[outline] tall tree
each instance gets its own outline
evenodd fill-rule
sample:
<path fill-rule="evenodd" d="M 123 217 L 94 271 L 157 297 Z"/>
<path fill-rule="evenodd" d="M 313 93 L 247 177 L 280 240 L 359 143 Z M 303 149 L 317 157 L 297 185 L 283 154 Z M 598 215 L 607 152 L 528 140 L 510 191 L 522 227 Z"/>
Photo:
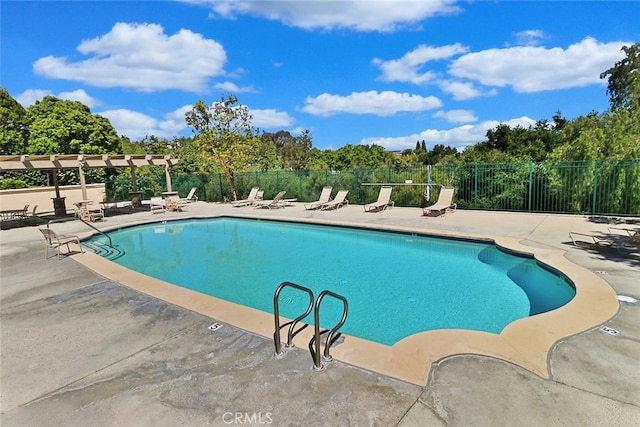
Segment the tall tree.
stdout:
<path fill-rule="evenodd" d="M 630 46 L 623 46 L 622 49 L 625 53 L 626 57 L 618 62 L 611 68 L 600 74 L 600 79 L 608 78 L 608 82 L 607 93 L 610 97 L 611 110 L 613 111 L 622 108 L 638 111 L 640 110 L 640 42 Z"/>
<path fill-rule="evenodd" d="M 233 199 L 238 200 L 234 178 L 234 171 L 248 166 L 259 145 L 259 140 L 251 123 L 252 118 L 246 106 L 238 105 L 238 99 L 235 95 L 231 94 L 208 106 L 201 99 L 194 104 L 193 108 L 185 114 L 187 124 L 194 128 L 195 140 L 203 148 L 209 152 L 213 159 L 220 167 L 230 185 Z"/>
<path fill-rule="evenodd" d="M 0 88 L 0 155 L 10 155 L 25 154 L 27 150 L 27 145 L 29 137 L 29 122 L 25 110 L 4 88 Z"/>
<path fill-rule="evenodd" d="M 108 119 L 99 115 L 93 115 L 87 106 L 77 101 L 62 100 L 52 96 L 47 96 L 26 109 L 30 125 L 29 154 L 107 154 L 120 152 L 120 139 Z"/>

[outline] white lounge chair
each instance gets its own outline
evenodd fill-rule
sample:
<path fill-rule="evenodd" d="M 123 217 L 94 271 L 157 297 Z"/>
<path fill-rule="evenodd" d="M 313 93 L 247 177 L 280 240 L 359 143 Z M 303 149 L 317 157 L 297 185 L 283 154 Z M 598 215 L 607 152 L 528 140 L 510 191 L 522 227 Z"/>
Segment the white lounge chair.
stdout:
<path fill-rule="evenodd" d="M 287 191 L 281 191 L 271 200 L 267 200 L 255 203 L 255 208 L 266 208 L 270 209 L 279 208 L 283 208 L 285 205 L 282 201 L 283 198 L 286 192 Z"/>
<path fill-rule="evenodd" d="M 321 210 L 329 210 L 336 209 L 348 205 L 349 201 L 345 199 L 349 191 L 347 190 L 340 190 L 336 195 L 335 199 L 326 203 L 321 206 Z"/>
<path fill-rule="evenodd" d="M 621 248 L 625 248 L 629 249 L 634 248 L 640 248 L 640 231 L 627 229 L 613 228 L 609 228 L 609 233 L 607 234 L 584 233 L 580 232 L 570 232 L 569 235 L 574 245 L 578 246 L 577 242 L 581 241 L 598 246 L 599 245 L 611 246 L 617 249 Z M 626 232 L 626 234 L 621 234 L 611 230 L 621 230 Z"/>
<path fill-rule="evenodd" d="M 48 259 L 48 252 L 49 248 L 57 250 L 57 254 L 58 260 L 60 257 L 60 247 L 66 244 L 67 248 L 67 254 L 70 254 L 71 252 L 69 245 L 71 243 L 75 243 L 79 246 L 82 253 L 85 253 L 80 243 L 79 237 L 75 235 L 59 235 L 54 231 L 48 228 L 39 228 L 45 239 L 46 243 L 45 255 L 45 259 Z"/>
<path fill-rule="evenodd" d="M 380 189 L 377 201 L 373 203 L 364 206 L 365 212 L 377 212 L 382 211 L 394 206 L 394 202 L 390 200 L 392 190 L 392 186 L 384 186 Z"/>
<path fill-rule="evenodd" d="M 455 189 L 454 187 L 442 187 L 439 194 L 438 199 L 435 204 L 434 204 L 423 209 L 423 216 L 427 216 L 433 212 L 437 212 L 439 216 L 448 212 L 455 211 L 457 205 L 452 201 Z"/>
<path fill-rule="evenodd" d="M 166 203 L 162 197 L 151 197 L 150 202 L 150 211 L 155 214 L 158 213 L 165 213 L 166 209 Z"/>
<path fill-rule="evenodd" d="M 320 208 L 325 204 L 331 200 L 332 187 L 329 186 L 325 186 L 322 191 L 318 200 L 304 205 L 306 210 L 312 210 Z"/>
<path fill-rule="evenodd" d="M 197 187 L 192 187 L 190 191 L 187 196 L 188 197 L 182 198 L 180 198 L 178 202 L 180 204 L 192 203 L 198 201 L 198 197 L 195 194 Z"/>
<path fill-rule="evenodd" d="M 75 203 L 76 209 L 76 216 L 82 220 L 91 222 L 100 221 L 104 219 L 104 212 L 102 208 L 98 206 L 94 205 L 93 201 L 86 200 Z"/>
<path fill-rule="evenodd" d="M 247 198 L 245 199 L 233 201 L 231 202 L 232 206 L 237 207 L 239 207 L 251 205 L 257 200 L 257 196 L 259 191 L 259 187 L 253 187 L 250 192 Z"/>

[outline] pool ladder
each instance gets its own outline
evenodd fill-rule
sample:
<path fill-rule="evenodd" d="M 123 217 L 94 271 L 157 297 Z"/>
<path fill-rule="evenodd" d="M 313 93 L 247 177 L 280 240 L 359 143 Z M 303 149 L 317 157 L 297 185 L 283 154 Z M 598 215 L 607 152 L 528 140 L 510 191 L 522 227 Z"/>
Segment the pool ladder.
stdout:
<path fill-rule="evenodd" d="M 308 324 L 302 325 L 299 329 L 295 329 L 298 323 L 309 315 L 314 309 L 314 335 L 309 344 L 309 349 L 314 363 L 313 370 L 322 372 L 325 368 L 322 362 L 328 362 L 334 359 L 330 354 L 330 349 L 333 344 L 341 335 L 338 331 L 344 324 L 346 320 L 348 312 L 348 303 L 345 297 L 325 289 L 320 293 L 314 303 L 314 295 L 312 290 L 303 286 L 290 282 L 283 282 L 277 288 L 274 295 L 274 308 L 275 330 L 274 334 L 275 354 L 275 358 L 283 357 L 284 353 L 280 335 L 282 329 L 288 326 L 287 341 L 283 348 L 292 348 L 296 346 L 292 342 L 294 337 L 308 326 Z M 306 310 L 300 315 L 293 320 L 280 326 L 279 305 L 279 296 L 281 292 L 285 287 L 290 287 L 298 290 L 307 293 L 309 297 L 309 303 Z M 327 296 L 343 301 L 343 313 L 340 321 L 330 330 L 320 331 L 320 309 L 323 299 Z M 326 334 L 324 351 L 322 355 L 320 350 L 322 337 L 321 336 Z"/>

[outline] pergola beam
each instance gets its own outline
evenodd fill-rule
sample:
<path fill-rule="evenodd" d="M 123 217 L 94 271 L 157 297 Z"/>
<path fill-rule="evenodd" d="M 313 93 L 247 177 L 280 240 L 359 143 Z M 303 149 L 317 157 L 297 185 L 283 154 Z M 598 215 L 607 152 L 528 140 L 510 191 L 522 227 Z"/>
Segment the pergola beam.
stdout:
<path fill-rule="evenodd" d="M 114 155 L 92 154 L 74 154 L 70 155 L 31 155 L 9 156 L 0 156 L 0 172 L 13 171 L 40 170 L 75 169 L 81 166 L 85 168 L 113 168 L 151 166 L 166 166 L 171 167 L 179 162 L 179 158 L 173 158 L 169 155 Z"/>

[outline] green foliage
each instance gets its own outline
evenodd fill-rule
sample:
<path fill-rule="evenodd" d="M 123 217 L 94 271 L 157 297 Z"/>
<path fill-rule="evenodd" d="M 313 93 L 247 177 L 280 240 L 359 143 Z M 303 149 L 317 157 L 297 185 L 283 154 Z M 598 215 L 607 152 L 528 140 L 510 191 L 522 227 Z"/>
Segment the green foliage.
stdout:
<path fill-rule="evenodd" d="M 29 121 L 26 114 L 26 110 L 3 88 L 0 88 L 0 155 L 19 155 L 27 152 L 27 144 L 29 137 Z"/>
<path fill-rule="evenodd" d="M 100 115 L 92 115 L 88 107 L 77 101 L 61 100 L 52 96 L 48 96 L 27 108 L 27 116 L 30 123 L 30 136 L 28 154 L 114 154 L 120 152 L 120 139 L 108 120 Z"/>
<path fill-rule="evenodd" d="M 0 190 L 25 188 L 27 185 L 27 183 L 20 179 L 3 176 L 1 177 L 0 178 Z"/>
<path fill-rule="evenodd" d="M 251 125 L 251 116 L 246 106 L 236 105 L 238 101 L 237 97 L 232 94 L 227 97 L 223 96 L 218 102 L 208 106 L 200 99 L 185 116 L 188 125 L 194 128 L 196 142 L 211 154 L 212 158 L 220 167 L 231 187 L 233 198 L 237 199 L 234 177 L 234 171 L 246 168 L 250 164 L 260 140 L 256 137 L 254 129 Z"/>
<path fill-rule="evenodd" d="M 608 79 L 607 93 L 610 97 L 611 110 L 625 109 L 638 111 L 640 108 L 640 42 L 630 46 L 623 46 L 622 49 L 625 53 L 626 57 L 618 62 L 611 68 L 600 74 L 601 79 Z"/>

